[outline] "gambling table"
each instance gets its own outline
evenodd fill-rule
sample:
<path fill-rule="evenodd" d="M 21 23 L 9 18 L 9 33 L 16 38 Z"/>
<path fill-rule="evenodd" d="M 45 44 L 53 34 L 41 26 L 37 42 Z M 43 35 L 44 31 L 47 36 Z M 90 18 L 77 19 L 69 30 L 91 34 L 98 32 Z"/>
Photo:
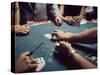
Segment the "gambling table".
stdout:
<path fill-rule="evenodd" d="M 51 41 L 45 37 L 44 38 L 44 34 L 48 33 L 52 33 L 54 29 L 66 30 L 70 32 L 77 33 L 75 32 L 79 32 L 90 29 L 90 28 L 97 27 L 97 23 L 93 23 L 89 22 L 87 24 L 83 24 L 79 26 L 71 26 L 66 23 L 63 22 L 61 26 L 59 26 L 59 27 L 55 25 L 52 23 L 45 24 L 34 26 L 34 24 L 31 28 L 31 30 L 28 35 L 24 36 L 15 36 L 15 51 L 16 55 L 15 53 L 16 60 L 18 58 L 20 54 L 26 51 L 30 51 L 32 50 L 38 45 L 42 42 L 43 42 L 43 45 L 41 46 L 35 51 L 33 51 L 35 52 L 31 55 L 35 58 L 43 57 L 46 63 L 44 68 L 40 71 L 42 72 L 43 71 L 54 71 L 69 70 L 69 67 L 66 66 L 60 62 L 59 62 L 57 58 L 56 59 L 54 55 L 55 49 L 54 42 Z M 95 44 L 85 44 L 79 43 L 75 43 L 72 45 L 80 54 L 80 55 L 84 57 L 85 56 L 92 52 L 97 51 L 97 46 L 96 42 Z"/>

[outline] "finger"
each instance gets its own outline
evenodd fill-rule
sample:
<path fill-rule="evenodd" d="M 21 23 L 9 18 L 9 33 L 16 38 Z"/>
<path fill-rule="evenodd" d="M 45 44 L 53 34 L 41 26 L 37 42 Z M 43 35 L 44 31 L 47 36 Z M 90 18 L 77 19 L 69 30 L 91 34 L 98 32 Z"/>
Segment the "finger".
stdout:
<path fill-rule="evenodd" d="M 23 25 L 22 29 L 25 30 L 30 30 L 31 27 L 26 25 Z"/>
<path fill-rule="evenodd" d="M 27 57 L 26 62 L 28 64 L 36 64 L 38 62 L 35 60 Z"/>
<path fill-rule="evenodd" d="M 59 24 L 58 19 L 55 19 L 56 25 L 58 25 Z"/>
<path fill-rule="evenodd" d="M 24 29 L 26 28 L 25 25 L 22 25 L 21 28 Z"/>
<path fill-rule="evenodd" d="M 57 19 L 58 26 L 59 25 L 61 25 L 61 19 Z"/>
<path fill-rule="evenodd" d="M 65 44 L 71 44 L 67 41 L 65 41 Z"/>
<path fill-rule="evenodd" d="M 60 17 L 59 21 L 60 25 L 62 23 L 62 19 Z"/>
<path fill-rule="evenodd" d="M 29 24 L 29 22 L 25 25 L 30 26 L 35 22 L 30 22 Z"/>
<path fill-rule="evenodd" d="M 33 59 L 30 63 L 32 64 L 36 64 L 37 62 L 37 61 Z"/>
<path fill-rule="evenodd" d="M 26 31 L 21 32 L 24 34 L 25 34 L 29 33 Z"/>
<path fill-rule="evenodd" d="M 77 20 L 73 19 L 72 18 L 72 22 L 75 22 Z"/>
<path fill-rule="evenodd" d="M 25 27 L 25 30 L 30 30 L 32 28 L 28 27 Z"/>
<path fill-rule="evenodd" d="M 37 61 L 31 56 L 30 55 L 31 59 L 31 63 L 37 63 Z"/>
<path fill-rule="evenodd" d="M 59 42 L 61 47 L 65 47 L 66 43 L 65 41 L 61 41 Z"/>
<path fill-rule="evenodd" d="M 28 29 L 32 28 L 31 27 L 27 25 L 25 27 Z"/>
<path fill-rule="evenodd" d="M 26 62 L 25 60 L 26 64 L 30 64 L 32 60 L 28 57 L 26 57 Z"/>
<path fill-rule="evenodd" d="M 67 17 L 64 21 L 69 24 L 71 24 L 71 22 Z"/>
<path fill-rule="evenodd" d="M 27 29 L 25 30 L 23 31 L 27 33 L 31 30 Z"/>
<path fill-rule="evenodd" d="M 54 20 L 50 20 L 56 25 L 58 25 L 56 23 L 56 19 L 52 19 Z"/>
<path fill-rule="evenodd" d="M 29 67 L 34 70 L 38 67 L 39 64 L 29 64 Z"/>
<path fill-rule="evenodd" d="M 24 28 L 23 33 L 28 34 L 26 33 L 30 32 L 30 29 L 25 29 Z"/>
<path fill-rule="evenodd" d="M 28 29 L 28 30 L 32 27 L 28 26 L 25 26 L 24 29 Z"/>
<path fill-rule="evenodd" d="M 58 42 L 62 45 L 66 42 L 64 41 L 63 41 Z"/>
<path fill-rule="evenodd" d="M 28 51 L 21 54 L 22 56 L 26 56 L 31 52 Z"/>
<path fill-rule="evenodd" d="M 71 44 L 67 41 L 68 42 L 62 41 L 61 40 L 60 44 L 62 47 L 67 48 L 71 46 Z"/>

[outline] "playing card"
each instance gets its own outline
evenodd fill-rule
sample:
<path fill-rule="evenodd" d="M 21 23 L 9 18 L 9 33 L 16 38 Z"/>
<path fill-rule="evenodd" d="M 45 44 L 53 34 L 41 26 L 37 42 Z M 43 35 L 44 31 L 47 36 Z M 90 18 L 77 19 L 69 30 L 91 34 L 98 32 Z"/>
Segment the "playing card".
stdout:
<path fill-rule="evenodd" d="M 80 24 L 86 24 L 87 22 L 87 21 L 83 19 L 84 20 L 81 20 Z"/>
<path fill-rule="evenodd" d="M 52 37 L 52 35 L 48 33 L 47 33 L 43 35 L 45 36 L 44 37 L 48 38 L 46 39 L 51 39 Z"/>
<path fill-rule="evenodd" d="M 45 65 L 45 61 L 43 57 L 39 57 L 41 58 L 37 58 L 35 59 L 38 64 L 38 66 L 35 71 L 40 71 Z"/>

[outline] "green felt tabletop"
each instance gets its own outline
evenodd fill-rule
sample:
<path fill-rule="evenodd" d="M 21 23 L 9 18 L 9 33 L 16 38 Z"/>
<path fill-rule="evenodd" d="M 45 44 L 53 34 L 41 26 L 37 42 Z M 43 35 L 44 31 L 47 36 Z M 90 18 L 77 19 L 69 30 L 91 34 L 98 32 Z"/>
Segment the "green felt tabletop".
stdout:
<path fill-rule="evenodd" d="M 42 42 L 43 42 L 43 45 L 34 52 L 32 56 L 35 58 L 42 57 L 43 57 L 46 62 L 46 63 L 45 67 L 40 71 L 53 71 L 64 70 L 68 70 L 69 68 L 64 66 L 64 65 L 59 62 L 54 56 L 54 50 L 55 46 L 54 48 L 54 43 L 46 38 L 45 39 L 44 34 L 49 33 L 53 33 L 51 32 L 55 29 L 67 30 L 74 33 L 79 32 L 95 27 L 97 27 L 97 24 L 95 23 L 89 23 L 82 25 L 81 25 L 77 27 L 68 25 L 69 24 L 63 23 L 62 24 L 62 25 L 58 27 L 53 24 L 54 23 L 51 23 L 47 24 L 35 26 L 32 26 L 30 33 L 26 36 L 17 36 L 15 37 L 15 41 L 16 49 L 15 47 L 16 51 L 15 49 L 16 53 L 16 60 L 20 54 L 26 51 L 30 51 L 34 49 L 36 46 Z M 89 50 L 93 50 L 91 49 L 95 50 L 97 49 L 97 45 L 95 44 L 87 44 L 89 45 L 84 44 L 82 45 L 87 47 L 88 48 L 89 46 Z M 90 52 L 91 51 L 87 51 L 85 50 L 83 51 L 77 48 L 76 48 L 82 56 L 84 56 Z"/>

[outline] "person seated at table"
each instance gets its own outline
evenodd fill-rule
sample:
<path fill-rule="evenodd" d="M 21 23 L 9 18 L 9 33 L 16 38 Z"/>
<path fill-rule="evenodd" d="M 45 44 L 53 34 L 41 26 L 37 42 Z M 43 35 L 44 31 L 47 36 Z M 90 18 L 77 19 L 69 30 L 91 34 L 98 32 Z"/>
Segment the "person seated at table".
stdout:
<path fill-rule="evenodd" d="M 18 2 L 14 2 L 16 3 L 12 3 L 11 6 L 11 31 L 19 34 L 19 33 L 22 34 L 27 34 L 30 30 L 30 25 L 29 24 L 21 23 L 20 13 L 19 4 Z"/>
<path fill-rule="evenodd" d="M 60 5 L 59 9 L 62 16 L 62 20 L 71 25 L 74 25 L 74 23 L 79 21 L 84 17 L 85 11 L 85 7 L 84 6 L 80 6 L 66 5 Z"/>
<path fill-rule="evenodd" d="M 26 20 L 24 22 L 31 23 L 35 24 L 33 23 L 44 22 L 48 22 L 46 21 L 50 20 L 55 24 L 57 25 L 58 24 L 62 22 L 62 18 L 61 20 L 60 15 L 58 7 L 56 4 L 49 4 L 37 3 L 23 2 L 19 2 L 20 12 L 21 10 L 20 14 L 21 13 L 22 20 Z"/>
<path fill-rule="evenodd" d="M 63 57 L 63 61 L 65 59 L 67 65 L 73 68 L 74 69 L 85 69 L 96 68 L 96 65 L 92 63 L 83 57 L 73 48 L 69 42 L 61 41 L 58 43 L 61 45 L 58 46 L 56 46 L 62 50 L 58 50 L 61 51 L 58 53 L 63 54 L 59 56 Z"/>
<path fill-rule="evenodd" d="M 29 33 L 30 29 L 30 25 L 34 23 L 41 22 L 45 22 L 49 20 L 47 19 L 49 19 L 55 23 L 53 24 L 60 25 L 58 24 L 62 22 L 62 19 L 60 18 L 59 9 L 58 11 L 58 6 L 54 4 L 48 4 L 36 3 L 22 2 L 14 2 L 13 4 L 12 2 L 11 9 L 11 25 L 12 29 L 11 27 L 12 31 L 14 31 L 16 33 L 26 34 Z"/>
<path fill-rule="evenodd" d="M 21 73 L 30 72 L 34 72 L 37 67 L 38 67 L 38 63 L 36 62 L 32 56 L 29 56 L 29 52 L 25 52 L 23 53 L 22 53 L 16 61 L 15 64 L 15 73 Z"/>
<path fill-rule="evenodd" d="M 67 31 L 55 30 L 52 34 L 52 39 L 50 40 L 57 41 L 63 41 L 61 40 L 66 41 L 78 43 L 97 43 L 97 28 L 92 28 L 78 33 L 72 33 Z M 55 36 L 55 37 L 54 38 L 54 36 Z"/>
<path fill-rule="evenodd" d="M 91 21 L 95 23 L 97 23 L 97 7 L 89 6 L 87 6 L 85 11 L 86 15 L 85 16 L 87 21 Z"/>

